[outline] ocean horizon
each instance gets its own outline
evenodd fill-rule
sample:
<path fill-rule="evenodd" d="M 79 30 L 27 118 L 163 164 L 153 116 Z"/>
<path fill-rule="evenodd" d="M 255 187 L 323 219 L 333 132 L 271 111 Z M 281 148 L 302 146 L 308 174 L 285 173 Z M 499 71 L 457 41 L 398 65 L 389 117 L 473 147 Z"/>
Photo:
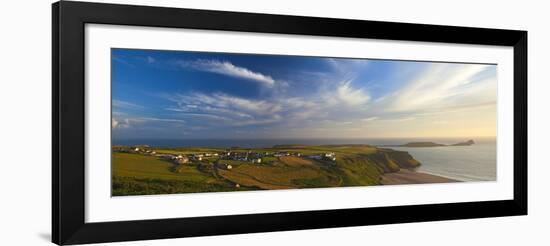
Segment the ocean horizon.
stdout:
<path fill-rule="evenodd" d="M 152 147 L 167 148 L 189 147 L 218 148 L 228 148 L 232 147 L 249 148 L 269 148 L 278 145 L 286 145 L 290 144 L 297 145 L 323 145 L 346 144 L 364 144 L 377 146 L 405 144 L 409 142 L 426 141 L 444 144 L 452 144 L 465 141 L 472 139 L 477 143 L 487 143 L 496 142 L 496 137 L 468 137 L 464 138 L 452 137 L 443 137 L 439 138 L 276 138 L 254 139 L 138 139 L 112 139 L 112 146 L 119 145 L 129 146 L 136 145 L 148 145 Z"/>

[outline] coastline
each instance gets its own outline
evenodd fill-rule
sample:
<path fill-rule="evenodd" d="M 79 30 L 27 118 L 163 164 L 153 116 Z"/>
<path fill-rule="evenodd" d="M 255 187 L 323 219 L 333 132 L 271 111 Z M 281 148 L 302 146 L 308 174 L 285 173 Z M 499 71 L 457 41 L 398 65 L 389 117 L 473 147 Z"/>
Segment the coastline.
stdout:
<path fill-rule="evenodd" d="M 381 185 L 389 185 L 412 184 L 418 184 L 439 183 L 447 183 L 460 182 L 460 181 L 444 177 L 426 173 L 413 171 L 405 169 L 402 169 L 397 172 L 391 173 L 386 173 L 382 175 Z"/>

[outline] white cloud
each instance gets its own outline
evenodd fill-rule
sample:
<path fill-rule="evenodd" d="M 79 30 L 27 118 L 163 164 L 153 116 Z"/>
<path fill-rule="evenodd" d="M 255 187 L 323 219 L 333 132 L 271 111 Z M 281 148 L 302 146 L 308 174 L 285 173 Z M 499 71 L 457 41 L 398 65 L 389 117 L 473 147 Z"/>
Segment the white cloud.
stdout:
<path fill-rule="evenodd" d="M 157 121 L 164 122 L 181 123 L 181 124 L 185 123 L 185 120 L 177 119 L 168 119 L 158 118 L 142 117 L 143 118 L 138 118 L 134 120 L 141 121 Z"/>
<path fill-rule="evenodd" d="M 169 108 L 168 110 L 172 111 L 181 112 L 181 113 L 184 117 L 186 116 L 190 116 L 196 118 L 201 118 L 209 120 L 215 120 L 228 121 L 231 119 L 217 115 L 204 113 L 194 113 L 182 112 L 181 110 L 173 108 Z"/>
<path fill-rule="evenodd" d="M 373 116 L 375 117 L 370 117 L 362 119 L 362 121 L 367 122 L 369 122 L 374 121 L 379 119 L 379 117 Z"/>
<path fill-rule="evenodd" d="M 281 121 L 282 117 L 279 115 L 273 115 L 273 116 L 268 118 L 262 119 L 256 119 L 241 121 L 236 122 L 232 125 L 238 126 L 257 125 L 261 125 L 265 124 L 274 123 Z"/>
<path fill-rule="evenodd" d="M 400 86 L 393 91 L 386 91 L 375 100 L 371 100 L 370 92 L 365 87 L 357 88 L 353 80 L 327 83 L 303 94 L 276 92 L 256 98 L 245 98 L 218 92 L 206 94 L 197 92 L 163 96 L 174 104 L 164 107 L 176 118 L 184 119 L 189 127 L 198 126 L 208 127 L 208 131 L 214 131 L 218 134 L 229 134 L 246 125 L 251 134 L 260 134 L 259 127 L 267 127 L 271 130 L 261 133 L 269 137 L 318 137 L 314 129 L 330 129 L 322 133 L 324 137 L 352 136 L 357 137 L 357 133 L 350 134 L 352 128 L 357 131 L 363 129 L 360 136 L 383 136 L 389 132 L 396 136 L 400 134 L 425 134 L 435 128 L 457 120 L 448 120 L 466 109 L 474 109 L 494 105 L 496 98 L 496 77 L 490 73 L 484 73 L 488 66 L 478 65 L 450 64 L 431 64 L 422 72 L 403 81 Z M 404 125 L 415 130 L 411 133 L 400 130 Z M 214 63 L 202 61 L 202 65 Z M 276 91 L 274 87 L 270 91 Z"/>
<path fill-rule="evenodd" d="M 129 119 L 119 120 L 118 120 L 113 117 L 112 120 L 112 129 L 115 129 L 126 128 L 130 127 L 130 124 Z"/>
<path fill-rule="evenodd" d="M 474 105 L 481 103 L 496 102 L 496 82 L 493 77 L 487 81 L 480 81 L 475 77 L 489 67 L 481 65 L 433 64 L 422 73 L 408 82 L 400 89 L 391 94 L 387 95 L 379 101 L 379 106 L 389 112 L 411 112 L 435 110 L 443 110 L 447 108 Z"/>
<path fill-rule="evenodd" d="M 185 123 L 185 121 L 180 119 L 168 119 L 158 118 L 144 117 L 130 118 L 118 119 L 114 117 L 112 119 L 112 129 L 119 129 L 128 128 L 132 126 L 139 125 L 145 125 L 151 122 L 156 122 L 167 123 L 173 125 L 181 125 Z"/>
<path fill-rule="evenodd" d="M 181 65 L 185 67 L 190 67 L 197 70 L 220 74 L 238 78 L 246 79 L 260 83 L 265 86 L 270 87 L 274 87 L 275 81 L 271 76 L 262 74 L 262 73 L 252 71 L 246 68 L 237 66 L 228 61 L 210 60 L 204 60 L 202 59 L 191 62 L 184 61 L 179 63 Z"/>
<path fill-rule="evenodd" d="M 116 119 L 112 118 L 112 128 L 116 128 L 118 125 L 118 121 Z"/>
<path fill-rule="evenodd" d="M 357 106 L 365 104 L 369 101 L 370 98 L 368 94 L 364 90 L 360 89 L 355 89 L 351 87 L 351 81 L 349 81 L 342 83 L 336 90 L 336 95 L 337 99 L 345 103 L 350 106 Z"/>
<path fill-rule="evenodd" d="M 370 98 L 366 90 L 354 88 L 350 80 L 301 96 L 289 96 L 283 93 L 276 93 L 271 96 L 260 99 L 244 98 L 222 93 L 207 94 L 195 92 L 163 96 L 176 104 L 164 109 L 178 114 L 182 117 L 196 123 L 215 125 L 222 127 L 260 125 L 275 123 L 280 127 L 304 127 L 310 125 L 314 125 L 324 119 L 330 118 L 334 119 L 330 125 L 348 125 L 360 120 L 366 108 L 365 106 Z"/>
<path fill-rule="evenodd" d="M 247 99 L 233 96 L 221 93 L 216 93 L 209 95 L 198 93 L 191 93 L 183 95 L 177 95 L 168 98 L 177 104 L 175 107 L 166 108 L 167 110 L 179 113 L 184 117 L 188 117 L 190 120 L 207 119 L 211 121 L 207 124 L 229 125 L 234 126 L 255 125 L 266 124 L 279 121 L 283 118 L 279 114 L 282 110 L 282 106 L 275 102 L 260 100 Z"/>
<path fill-rule="evenodd" d="M 325 60 L 333 69 L 341 74 L 345 74 L 352 73 L 360 66 L 364 65 L 368 63 L 368 60 L 364 59 L 353 59 L 345 58 L 347 59 L 333 58 L 325 58 Z"/>
<path fill-rule="evenodd" d="M 232 96 L 222 93 L 215 93 L 211 95 L 208 95 L 200 93 L 189 93 L 191 94 L 179 95 L 171 99 L 178 104 L 180 110 L 184 110 L 190 112 L 198 109 L 202 111 L 209 111 L 217 113 L 228 113 L 237 114 L 242 117 L 250 117 L 250 114 L 261 115 L 272 114 L 281 110 L 281 106 L 267 101 L 248 99 Z"/>
<path fill-rule="evenodd" d="M 112 102 L 112 107 L 122 109 L 132 109 L 134 110 L 139 109 L 143 109 L 144 107 L 140 105 L 133 103 L 125 101 L 113 99 Z"/>

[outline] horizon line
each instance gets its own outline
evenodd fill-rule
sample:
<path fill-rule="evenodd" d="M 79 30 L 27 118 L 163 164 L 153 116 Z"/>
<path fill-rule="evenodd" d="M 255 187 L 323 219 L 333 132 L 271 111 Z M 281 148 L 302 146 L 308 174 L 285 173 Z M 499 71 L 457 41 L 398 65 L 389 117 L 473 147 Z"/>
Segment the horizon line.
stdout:
<path fill-rule="evenodd" d="M 296 138 L 298 137 L 278 138 L 130 138 L 116 139 L 119 140 L 278 140 L 276 139 L 285 140 L 297 139 L 322 140 L 331 140 L 335 139 L 339 140 L 344 139 L 358 140 L 365 139 L 402 139 L 425 138 L 432 138 L 436 139 L 451 138 L 476 139 L 474 138 L 496 138 L 499 136 L 470 136 L 466 137 L 450 136 L 439 136 L 437 137 L 345 137 L 337 138 L 339 137 L 324 138 L 306 137 Z M 113 137 L 111 140 L 115 140 Z"/>

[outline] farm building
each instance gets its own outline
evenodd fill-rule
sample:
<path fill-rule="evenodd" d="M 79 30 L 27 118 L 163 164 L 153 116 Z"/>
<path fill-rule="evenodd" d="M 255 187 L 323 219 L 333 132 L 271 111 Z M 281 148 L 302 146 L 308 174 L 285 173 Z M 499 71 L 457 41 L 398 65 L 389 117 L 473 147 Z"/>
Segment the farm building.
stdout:
<path fill-rule="evenodd" d="M 179 156 L 172 156 L 173 159 L 175 163 L 180 164 L 184 164 L 189 162 L 189 158 L 185 156 L 181 155 L 177 155 Z"/>
<path fill-rule="evenodd" d="M 335 153 L 331 152 L 329 153 L 325 153 L 325 157 L 330 159 L 334 157 L 335 157 Z"/>
<path fill-rule="evenodd" d="M 181 158 L 176 158 L 175 161 L 177 164 L 184 164 L 189 162 L 189 158 L 185 157 Z"/>

